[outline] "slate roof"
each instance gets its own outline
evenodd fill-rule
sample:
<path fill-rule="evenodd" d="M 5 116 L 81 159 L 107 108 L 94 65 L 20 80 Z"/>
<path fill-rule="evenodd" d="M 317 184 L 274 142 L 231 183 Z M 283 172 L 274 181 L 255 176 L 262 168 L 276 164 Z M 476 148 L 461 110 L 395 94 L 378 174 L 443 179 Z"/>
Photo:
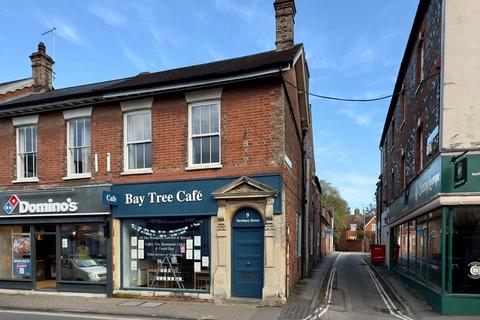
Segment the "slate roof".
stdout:
<path fill-rule="evenodd" d="M 274 50 L 246 56 L 203 64 L 152 73 L 141 73 L 135 76 L 121 79 L 66 88 L 53 90 L 41 93 L 37 93 L 7 102 L 0 103 L 0 109 L 13 109 L 43 103 L 83 97 L 91 97 L 100 96 L 105 93 L 119 92 L 165 85 L 171 85 L 195 81 L 212 79 L 238 75 L 273 68 L 281 68 L 286 66 L 293 61 L 295 57 L 303 46 L 302 44 L 298 44 L 289 49 L 281 51 Z"/>

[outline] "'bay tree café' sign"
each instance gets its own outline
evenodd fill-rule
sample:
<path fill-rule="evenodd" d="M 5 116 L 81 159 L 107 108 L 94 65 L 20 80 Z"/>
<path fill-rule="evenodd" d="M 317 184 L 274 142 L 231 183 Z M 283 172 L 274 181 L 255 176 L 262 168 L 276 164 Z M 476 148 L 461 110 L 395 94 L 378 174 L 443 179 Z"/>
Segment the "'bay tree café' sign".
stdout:
<path fill-rule="evenodd" d="M 174 181 L 151 183 L 132 184 L 112 185 L 112 192 L 117 197 L 118 201 L 116 205 L 112 207 L 114 217 L 125 218 L 131 218 L 141 216 L 209 216 L 217 214 L 217 203 L 211 193 L 228 184 L 239 177 L 232 177 L 230 178 L 205 179 Z M 252 178 L 277 190 L 281 190 L 281 180 L 279 175 L 263 175 L 261 176 L 253 176 Z M 281 191 L 278 196 L 274 199 L 274 214 L 281 214 Z"/>

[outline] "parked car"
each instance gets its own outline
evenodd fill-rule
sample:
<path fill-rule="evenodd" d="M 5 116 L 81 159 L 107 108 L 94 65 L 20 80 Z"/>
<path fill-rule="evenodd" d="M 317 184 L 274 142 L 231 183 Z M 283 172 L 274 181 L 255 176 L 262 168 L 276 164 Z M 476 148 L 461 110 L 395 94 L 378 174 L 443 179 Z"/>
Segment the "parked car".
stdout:
<path fill-rule="evenodd" d="M 90 258 L 63 258 L 62 261 L 62 279 L 65 280 L 83 281 L 96 282 L 101 282 L 106 281 L 107 270 L 105 266 L 100 264 L 94 260 Z"/>

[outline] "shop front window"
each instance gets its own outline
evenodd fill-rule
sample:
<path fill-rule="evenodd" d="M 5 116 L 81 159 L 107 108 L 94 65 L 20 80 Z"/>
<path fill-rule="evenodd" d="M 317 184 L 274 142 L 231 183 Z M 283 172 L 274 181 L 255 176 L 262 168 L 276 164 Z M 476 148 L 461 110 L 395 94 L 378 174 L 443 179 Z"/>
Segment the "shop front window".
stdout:
<path fill-rule="evenodd" d="M 167 218 L 165 219 L 131 220 L 124 220 L 123 225 L 123 287 L 130 288 L 179 289 L 202 290 L 208 290 L 210 283 L 210 260 L 209 219 L 183 218 Z"/>
<path fill-rule="evenodd" d="M 2 257 L 2 263 L 0 263 L 0 279 L 9 280 L 31 280 L 31 249 L 30 226 L 0 226 L 0 253 Z"/>
<path fill-rule="evenodd" d="M 70 225 L 61 225 L 61 281 L 78 281 L 94 283 L 105 283 L 107 276 L 107 243 L 105 237 L 105 224 L 91 224 L 85 225 L 74 224 Z"/>
<path fill-rule="evenodd" d="M 408 267 L 408 225 L 409 224 L 405 223 L 400 226 L 401 233 L 400 236 L 401 237 L 400 244 L 400 251 L 399 268 L 406 272 Z"/>
<path fill-rule="evenodd" d="M 423 281 L 426 277 L 427 259 L 427 238 L 428 234 L 427 225 L 427 216 L 423 216 L 417 220 L 416 232 L 417 246 L 416 244 L 417 252 L 417 267 L 416 276 Z"/>
<path fill-rule="evenodd" d="M 452 293 L 476 294 L 480 294 L 480 207 L 457 207 L 454 212 L 453 219 L 452 258 L 451 256 L 452 270 Z"/>
<path fill-rule="evenodd" d="M 442 240 L 442 213 L 441 209 L 436 211 L 429 214 L 428 229 L 428 281 L 434 286 L 441 289 L 442 269 L 442 250 L 441 246 Z"/>
<path fill-rule="evenodd" d="M 408 263 L 409 267 L 408 267 L 410 274 L 415 275 L 416 271 L 416 249 L 417 245 L 416 232 L 416 225 L 415 220 L 409 222 L 408 226 L 409 232 L 409 258 Z"/>

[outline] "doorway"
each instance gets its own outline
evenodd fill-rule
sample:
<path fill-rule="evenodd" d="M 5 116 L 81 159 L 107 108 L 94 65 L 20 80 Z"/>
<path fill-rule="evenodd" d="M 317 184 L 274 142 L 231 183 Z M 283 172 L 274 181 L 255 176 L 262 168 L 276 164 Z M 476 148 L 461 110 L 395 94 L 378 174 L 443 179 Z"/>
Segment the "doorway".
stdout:
<path fill-rule="evenodd" d="M 35 288 L 38 290 L 56 290 L 56 255 L 56 225 L 37 225 L 35 229 Z"/>
<path fill-rule="evenodd" d="M 236 297 L 255 298 L 262 298 L 264 275 L 264 226 L 263 219 L 259 212 L 253 209 L 243 209 L 235 214 L 232 223 L 232 296 Z"/>

